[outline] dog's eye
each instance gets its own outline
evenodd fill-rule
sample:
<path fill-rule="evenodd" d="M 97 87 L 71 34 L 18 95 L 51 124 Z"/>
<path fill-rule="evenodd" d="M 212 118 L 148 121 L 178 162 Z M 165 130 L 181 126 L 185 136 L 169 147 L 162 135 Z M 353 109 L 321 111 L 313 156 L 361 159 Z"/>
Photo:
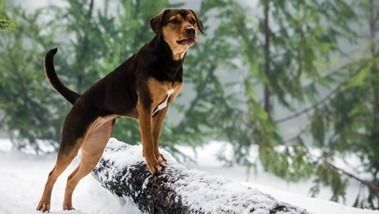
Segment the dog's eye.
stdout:
<path fill-rule="evenodd" d="M 191 18 L 189 21 L 190 24 L 194 25 L 196 23 L 195 19 Z"/>
<path fill-rule="evenodd" d="M 170 22 L 168 23 L 170 23 L 175 25 L 180 23 L 178 19 L 172 19 L 168 21 Z"/>

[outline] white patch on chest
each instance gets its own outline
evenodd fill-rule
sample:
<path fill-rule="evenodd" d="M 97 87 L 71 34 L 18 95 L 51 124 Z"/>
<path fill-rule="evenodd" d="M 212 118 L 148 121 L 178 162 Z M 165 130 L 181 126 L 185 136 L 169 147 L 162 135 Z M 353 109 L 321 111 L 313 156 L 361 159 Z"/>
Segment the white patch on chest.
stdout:
<path fill-rule="evenodd" d="M 168 101 L 168 100 L 172 94 L 173 94 L 175 90 L 171 88 L 171 90 L 170 88 L 167 92 L 167 94 L 165 98 L 155 109 L 152 114 L 154 117 L 155 113 L 156 113 L 161 110 L 167 107 Z"/>

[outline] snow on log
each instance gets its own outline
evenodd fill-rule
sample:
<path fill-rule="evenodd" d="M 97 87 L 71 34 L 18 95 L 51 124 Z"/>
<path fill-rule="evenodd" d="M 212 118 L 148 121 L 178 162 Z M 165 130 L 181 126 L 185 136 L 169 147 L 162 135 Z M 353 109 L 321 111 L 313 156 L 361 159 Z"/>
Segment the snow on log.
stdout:
<path fill-rule="evenodd" d="M 238 213 L 271 214 L 278 213 L 282 214 L 286 213 L 291 214 L 306 214 L 306 210 L 278 201 L 272 197 L 259 191 L 224 178 L 219 176 L 211 175 L 197 170 L 187 169 L 175 161 L 169 153 L 160 150 L 166 158 L 168 164 L 164 171 L 153 177 L 148 170 L 142 158 L 142 150 L 140 146 L 131 146 L 114 139 L 110 139 L 102 158 L 93 172 L 96 179 L 107 189 L 119 197 L 128 197 L 132 199 L 142 211 L 149 213 Z"/>

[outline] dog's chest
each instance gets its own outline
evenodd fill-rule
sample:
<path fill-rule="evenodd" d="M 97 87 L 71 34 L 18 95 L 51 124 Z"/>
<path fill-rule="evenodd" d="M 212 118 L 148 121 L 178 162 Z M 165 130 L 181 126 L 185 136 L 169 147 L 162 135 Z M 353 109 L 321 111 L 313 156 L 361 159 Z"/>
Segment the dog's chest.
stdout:
<path fill-rule="evenodd" d="M 169 98 L 174 94 L 175 90 L 172 88 L 168 90 L 166 95 L 164 99 L 157 105 L 153 111 L 152 115 L 153 115 L 167 107 Z"/>
<path fill-rule="evenodd" d="M 182 86 L 182 83 L 178 82 L 174 82 L 174 83 L 167 81 L 162 82 L 157 80 L 153 78 L 152 78 L 148 80 L 148 85 L 151 99 L 152 103 L 151 108 L 152 106 L 152 115 L 153 115 L 166 108 L 167 108 L 168 104 L 176 97 L 181 90 Z"/>

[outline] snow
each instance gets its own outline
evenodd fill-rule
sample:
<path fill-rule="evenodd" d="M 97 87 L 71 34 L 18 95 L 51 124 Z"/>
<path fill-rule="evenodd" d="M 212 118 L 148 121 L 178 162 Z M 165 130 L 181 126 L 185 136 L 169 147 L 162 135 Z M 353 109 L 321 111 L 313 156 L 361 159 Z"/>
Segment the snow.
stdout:
<path fill-rule="evenodd" d="M 270 195 L 279 200 L 292 204 L 296 204 L 302 207 L 306 207 L 310 213 L 318 213 L 349 214 L 378 214 L 379 211 L 367 210 L 349 207 L 341 204 L 321 199 L 311 198 L 300 196 L 299 194 L 291 193 L 272 188 L 265 186 L 249 183 L 242 183 L 247 186 L 258 189 L 263 192 Z"/>
<path fill-rule="evenodd" d="M 40 213 L 34 210 L 41 195 L 46 177 L 53 166 L 55 159 L 55 155 L 39 157 L 25 154 L 10 150 L 9 140 L 0 140 L 0 213 L 5 214 L 28 213 Z M 187 170 L 191 173 L 197 174 L 201 177 L 207 177 L 216 181 L 221 180 L 224 182 L 231 179 L 240 181 L 241 185 L 235 185 L 236 182 L 232 182 L 225 185 L 225 188 L 236 193 L 243 194 L 244 186 L 247 186 L 258 191 L 265 193 L 281 201 L 305 208 L 312 213 L 333 214 L 379 214 L 379 211 L 364 210 L 353 208 L 340 204 L 321 199 L 310 198 L 296 193 L 289 192 L 287 185 L 282 185 L 282 189 L 277 185 L 269 185 L 270 187 L 261 184 L 263 180 L 257 179 L 261 182 L 253 182 L 256 178 L 249 178 L 249 182 L 241 182 L 246 179 L 244 170 L 237 168 L 226 168 L 221 165 L 213 155 L 218 151 L 216 148 L 217 143 L 214 142 L 200 149 L 193 157 L 199 161 L 199 166 L 192 165 L 188 167 L 201 169 L 201 171 L 194 169 Z M 52 197 L 51 214 L 68 214 L 105 213 L 141 213 L 133 202 L 128 198 L 119 199 L 100 186 L 98 182 L 91 176 L 85 177 L 79 184 L 74 194 L 73 199 L 74 205 L 79 209 L 74 211 L 61 211 L 66 178 L 76 165 L 78 161 L 76 158 L 75 163 L 71 165 L 58 180 L 55 186 Z M 113 158 L 118 158 L 119 166 L 141 160 L 141 146 L 133 146 L 133 154 L 128 157 L 121 153 L 113 153 Z M 202 194 L 194 194 L 185 196 L 192 204 L 200 203 L 210 200 L 202 197 Z M 196 183 L 190 188 L 196 188 L 203 191 L 212 191 L 201 183 Z M 168 154 L 164 153 L 165 157 L 169 159 L 168 164 L 171 165 L 177 164 L 175 160 Z M 265 175 L 264 179 L 270 184 L 274 183 L 277 178 L 269 177 Z M 213 209 L 219 202 L 214 200 L 214 203 L 209 203 L 209 209 Z M 181 150 L 191 154 L 191 149 L 182 147 Z M 218 142 L 218 147 L 222 147 L 222 143 Z M 116 144 L 110 142 L 109 147 Z M 299 191 L 304 187 L 301 184 Z M 118 142 L 114 138 L 112 142 Z"/>
<path fill-rule="evenodd" d="M 215 174 L 221 174 L 226 177 L 237 181 L 258 184 L 262 186 L 267 186 L 285 191 L 299 194 L 305 196 L 310 196 L 309 189 L 313 185 L 312 180 L 303 180 L 296 183 L 291 183 L 264 171 L 262 167 L 259 163 L 257 150 L 252 149 L 250 156 L 250 161 L 257 163 L 256 168 L 252 168 L 250 173 L 246 168 L 239 166 L 225 166 L 218 158 L 220 155 L 229 161 L 232 157 L 232 153 L 233 153 L 231 145 L 226 142 L 212 141 L 195 151 L 190 148 L 184 146 L 179 148 L 179 150 L 188 155 L 198 162 L 194 164 L 189 163 L 185 164 L 188 168 L 193 168 Z M 354 181 L 350 181 L 347 187 L 347 191 L 345 205 L 351 206 L 354 202 L 359 191 L 360 183 Z M 358 166 L 360 162 L 358 158 L 350 156 L 348 160 L 348 164 L 343 164 L 341 159 L 336 159 L 336 164 L 340 167 L 352 173 L 353 171 L 351 166 Z M 328 201 L 332 195 L 330 188 L 324 186 L 317 197 Z"/>
<path fill-rule="evenodd" d="M 48 174 L 54 165 L 55 159 L 55 155 L 51 155 L 43 157 L 24 154 L 14 151 L 3 151 L 10 148 L 8 140 L 0 140 L 0 214 L 38 213 L 35 209 L 40 198 Z M 141 213 L 135 205 L 127 199 L 121 200 L 115 197 L 105 189 L 101 187 L 97 181 L 91 176 L 85 177 L 78 185 L 73 196 L 73 204 L 79 209 L 74 211 L 62 211 L 62 206 L 65 186 L 67 177 L 74 169 L 78 162 L 78 159 L 75 159 L 73 164 L 60 176 L 54 188 L 52 195 L 51 214 L 110 214 L 133 213 Z"/>
<path fill-rule="evenodd" d="M 238 183 L 228 180 L 223 177 L 211 175 L 197 170 L 189 170 L 188 172 L 191 176 L 178 181 L 180 188 L 177 188 L 176 191 L 186 203 L 185 204 L 197 210 L 203 209 L 205 213 L 220 213 L 220 210 L 232 210 L 236 213 L 248 213 L 248 211 L 252 209 L 257 212 L 268 213 L 267 208 L 277 206 L 276 200 L 268 195 L 264 194 L 256 189 L 249 189 Z M 259 202 L 257 203 L 248 203 L 251 205 L 247 207 L 242 206 L 247 200 L 251 202 Z M 222 185 L 211 185 L 211 183 L 216 183 Z"/>
<path fill-rule="evenodd" d="M 190 207 L 192 212 L 211 213 L 250 213 L 253 209 L 255 213 L 268 214 L 275 210 L 280 210 L 286 207 L 284 213 L 297 214 L 304 213 L 305 209 L 295 207 L 287 205 L 260 191 L 246 186 L 221 176 L 208 174 L 208 173 L 193 169 L 188 170 L 183 166 L 174 160 L 172 156 L 163 151 L 164 155 L 167 160 L 167 166 L 164 174 L 157 176 L 146 175 L 145 180 L 142 186 L 142 190 L 147 186 L 153 186 L 152 182 L 156 179 L 163 181 L 161 189 L 170 190 L 174 190 L 177 198 L 184 207 Z M 117 184 L 124 186 L 128 186 L 128 182 L 132 182 L 134 174 L 130 172 L 138 168 L 146 166 L 140 164 L 143 160 L 140 146 L 132 146 L 113 139 L 111 139 L 103 155 L 103 159 L 95 170 L 95 174 L 102 185 L 111 187 Z M 145 197 L 150 193 L 144 191 L 136 191 L 132 189 L 136 186 L 130 186 L 121 194 L 125 197 L 132 192 L 132 197 L 136 200 L 142 196 Z M 120 175 L 121 171 L 125 173 Z"/>

